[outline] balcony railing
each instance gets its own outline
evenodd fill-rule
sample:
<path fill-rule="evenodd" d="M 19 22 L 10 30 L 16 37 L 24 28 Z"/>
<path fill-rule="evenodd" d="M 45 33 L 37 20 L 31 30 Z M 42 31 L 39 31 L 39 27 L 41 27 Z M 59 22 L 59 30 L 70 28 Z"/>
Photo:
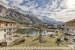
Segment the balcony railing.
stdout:
<path fill-rule="evenodd" d="M 0 39 L 0 43 L 3 42 L 4 42 L 10 38 L 16 35 L 17 34 L 14 34 L 10 36 L 1 40 Z"/>
<path fill-rule="evenodd" d="M 12 33 L 17 31 L 17 29 L 15 30 L 7 31 L 7 33 Z"/>
<path fill-rule="evenodd" d="M 11 28 L 17 28 L 17 26 L 3 26 L 5 27 L 0 27 L 0 29 L 4 29 Z"/>

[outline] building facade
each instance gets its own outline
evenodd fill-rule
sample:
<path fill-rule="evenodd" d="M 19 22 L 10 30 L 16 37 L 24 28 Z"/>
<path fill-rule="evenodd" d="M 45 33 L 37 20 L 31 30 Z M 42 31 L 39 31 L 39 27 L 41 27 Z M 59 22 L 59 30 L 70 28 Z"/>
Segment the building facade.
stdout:
<path fill-rule="evenodd" d="M 70 35 L 68 36 L 66 37 L 71 40 L 72 42 L 74 38 L 75 40 L 75 19 L 73 20 L 69 20 L 71 21 L 66 22 L 66 33 Z"/>
<path fill-rule="evenodd" d="M 0 18 L 0 43 L 4 42 L 8 42 L 7 43 L 8 46 L 10 42 L 11 44 L 10 40 L 11 42 L 14 38 L 15 32 L 17 30 L 17 26 L 16 22 L 12 21 L 8 19 Z"/>
<path fill-rule="evenodd" d="M 66 27 L 74 28 L 75 30 L 75 19 L 67 22 L 66 23 Z"/>

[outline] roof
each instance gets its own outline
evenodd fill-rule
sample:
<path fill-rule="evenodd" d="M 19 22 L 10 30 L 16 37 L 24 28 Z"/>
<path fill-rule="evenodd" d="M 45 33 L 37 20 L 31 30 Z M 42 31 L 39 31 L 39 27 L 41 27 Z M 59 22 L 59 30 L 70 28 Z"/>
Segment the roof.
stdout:
<path fill-rule="evenodd" d="M 0 18 L 0 21 L 11 22 L 16 22 L 11 20 L 9 20 L 11 19 Z"/>
<path fill-rule="evenodd" d="M 71 22 L 75 22 L 75 19 L 74 19 L 72 20 L 71 20 L 65 23 Z"/>

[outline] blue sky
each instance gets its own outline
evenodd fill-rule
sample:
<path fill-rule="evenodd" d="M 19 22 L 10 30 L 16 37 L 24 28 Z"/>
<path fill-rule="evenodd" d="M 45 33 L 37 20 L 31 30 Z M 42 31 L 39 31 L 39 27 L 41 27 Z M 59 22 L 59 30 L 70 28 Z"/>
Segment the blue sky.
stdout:
<path fill-rule="evenodd" d="M 52 18 L 59 21 L 64 21 L 65 22 L 70 20 L 75 19 L 75 14 L 74 16 L 75 12 L 75 0 L 3 0 L 4 3 L 9 4 L 10 3 L 14 6 L 16 6 L 20 8 L 24 11 L 30 10 L 30 11 L 36 15 L 46 16 L 50 18 Z"/>

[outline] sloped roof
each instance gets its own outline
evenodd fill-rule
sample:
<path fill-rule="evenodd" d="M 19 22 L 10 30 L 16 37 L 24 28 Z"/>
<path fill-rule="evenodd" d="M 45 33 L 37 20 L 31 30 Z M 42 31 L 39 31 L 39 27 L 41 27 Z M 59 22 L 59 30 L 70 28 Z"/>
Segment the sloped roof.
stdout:
<path fill-rule="evenodd" d="M 75 19 L 65 22 L 66 23 L 75 22 Z"/>
<path fill-rule="evenodd" d="M 11 22 L 16 22 L 11 20 L 9 20 L 11 19 L 0 18 L 0 21 Z"/>

